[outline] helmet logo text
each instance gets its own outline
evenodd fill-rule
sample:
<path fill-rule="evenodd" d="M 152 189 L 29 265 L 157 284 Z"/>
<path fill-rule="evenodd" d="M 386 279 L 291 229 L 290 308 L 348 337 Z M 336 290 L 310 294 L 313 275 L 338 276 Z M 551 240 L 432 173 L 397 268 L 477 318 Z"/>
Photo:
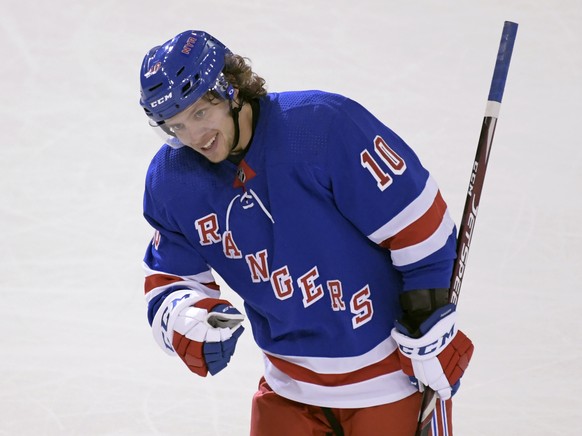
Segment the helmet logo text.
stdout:
<path fill-rule="evenodd" d="M 197 39 L 196 38 L 191 36 L 187 39 L 186 43 L 183 47 L 181 51 L 183 53 L 188 55 L 189 54 Z"/>
<path fill-rule="evenodd" d="M 169 93 L 160 98 L 150 103 L 152 108 L 162 104 L 172 98 L 172 92 Z"/>

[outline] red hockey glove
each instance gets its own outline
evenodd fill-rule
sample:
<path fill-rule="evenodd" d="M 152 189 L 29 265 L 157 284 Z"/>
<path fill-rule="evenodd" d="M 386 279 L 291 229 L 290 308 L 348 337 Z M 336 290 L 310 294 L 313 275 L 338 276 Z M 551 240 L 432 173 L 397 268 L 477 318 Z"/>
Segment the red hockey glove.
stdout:
<path fill-rule="evenodd" d="M 244 329 L 241 324 L 245 317 L 227 301 L 209 298 L 205 298 L 199 301 L 192 306 L 182 309 L 173 325 L 173 331 L 172 345 L 175 351 L 189 368 L 193 372 L 204 377 L 210 372 L 213 376 L 227 366 L 235 349 L 236 343 Z"/>
<path fill-rule="evenodd" d="M 455 393 L 460 384 L 460 379 L 468 365 L 474 349 L 472 342 L 462 332 L 457 330 L 455 306 L 451 304 L 447 304 L 434 312 L 421 326 L 420 330 L 423 335 L 418 338 L 412 338 L 406 328 L 401 324 L 397 322 L 391 334 L 398 346 L 400 360 L 403 372 L 410 377 L 412 383 L 418 385 L 418 382 L 433 389 L 441 399 L 447 400 Z M 424 387 L 418 386 L 421 391 Z"/>

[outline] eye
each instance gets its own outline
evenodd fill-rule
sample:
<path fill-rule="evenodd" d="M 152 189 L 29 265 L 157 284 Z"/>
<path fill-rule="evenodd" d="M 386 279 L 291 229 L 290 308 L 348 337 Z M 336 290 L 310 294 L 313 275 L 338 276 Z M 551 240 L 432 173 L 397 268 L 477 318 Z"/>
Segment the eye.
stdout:
<path fill-rule="evenodd" d="M 194 118 L 199 119 L 205 118 L 204 117 L 206 113 L 206 109 L 200 109 L 194 113 Z"/>
<path fill-rule="evenodd" d="M 174 124 L 176 125 L 168 126 L 168 128 L 172 133 L 176 133 L 183 129 L 184 127 L 184 125 L 182 124 Z"/>

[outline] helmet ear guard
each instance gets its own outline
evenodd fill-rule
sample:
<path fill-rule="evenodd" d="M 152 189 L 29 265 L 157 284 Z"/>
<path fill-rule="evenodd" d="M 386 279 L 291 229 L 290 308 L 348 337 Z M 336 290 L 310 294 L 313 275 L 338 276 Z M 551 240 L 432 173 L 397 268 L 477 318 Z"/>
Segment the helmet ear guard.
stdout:
<path fill-rule="evenodd" d="M 214 87 L 210 91 L 214 91 L 221 97 L 226 100 L 233 100 L 235 91 L 233 87 L 227 80 L 222 71 L 217 78 Z"/>

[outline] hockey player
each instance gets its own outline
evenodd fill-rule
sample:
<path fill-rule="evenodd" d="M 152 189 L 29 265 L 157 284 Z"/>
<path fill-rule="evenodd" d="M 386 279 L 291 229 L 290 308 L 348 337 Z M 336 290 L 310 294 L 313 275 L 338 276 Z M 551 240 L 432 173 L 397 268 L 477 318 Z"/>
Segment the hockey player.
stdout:
<path fill-rule="evenodd" d="M 251 434 L 284 436 L 340 434 L 360 436 L 413 434 L 417 423 L 422 386 L 430 386 L 440 397 L 433 426 L 451 434 L 451 399 L 474 350 L 471 341 L 457 328 L 455 307 L 448 303 L 448 289 L 455 252 L 455 227 L 436 183 L 405 142 L 358 103 L 339 95 L 316 91 L 267 93 L 264 80 L 254 73 L 245 59 L 230 52 L 220 41 L 203 31 L 186 31 L 146 53 L 141 69 L 141 104 L 152 124 L 169 138 L 152 160 L 147 174 L 143 214 L 156 231 L 144 258 L 148 315 L 157 344 L 169 354 L 177 355 L 199 376 L 213 375 L 227 367 L 243 328 L 244 315 L 222 298 L 212 272 L 217 272 L 242 299 L 255 342 L 264 353 L 265 372 L 252 403 Z"/>

